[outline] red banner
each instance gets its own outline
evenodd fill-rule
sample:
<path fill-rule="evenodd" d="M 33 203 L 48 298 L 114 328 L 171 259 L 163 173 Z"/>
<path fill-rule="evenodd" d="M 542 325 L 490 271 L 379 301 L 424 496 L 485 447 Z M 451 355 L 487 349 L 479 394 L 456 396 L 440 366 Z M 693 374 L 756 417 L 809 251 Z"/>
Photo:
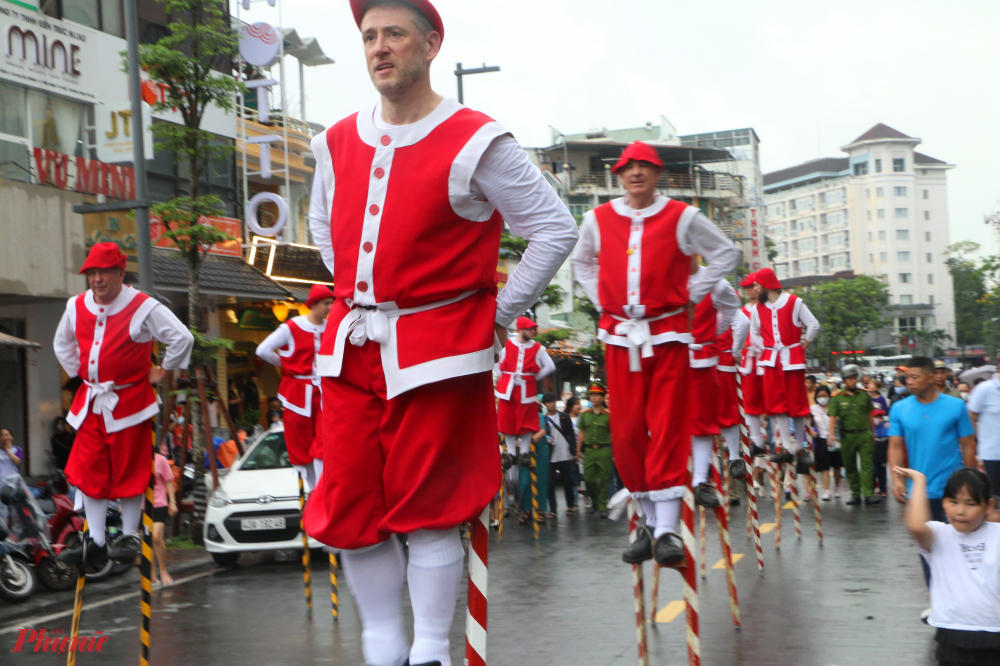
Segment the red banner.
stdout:
<path fill-rule="evenodd" d="M 218 255 L 238 257 L 242 258 L 242 250 L 240 244 L 241 222 L 235 219 L 220 217 L 203 217 L 198 221 L 202 224 L 208 224 L 223 232 L 233 236 L 235 240 L 214 244 L 209 248 L 208 253 Z M 161 220 L 158 216 L 151 214 L 150 219 L 151 236 L 154 247 L 176 249 L 173 241 L 163 236 L 166 230 Z"/>

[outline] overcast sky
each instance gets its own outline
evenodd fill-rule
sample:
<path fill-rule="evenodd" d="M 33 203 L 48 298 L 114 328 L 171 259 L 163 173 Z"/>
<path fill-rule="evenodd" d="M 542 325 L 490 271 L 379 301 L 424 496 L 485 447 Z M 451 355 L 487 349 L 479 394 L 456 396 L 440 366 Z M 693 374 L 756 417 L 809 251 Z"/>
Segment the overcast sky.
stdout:
<path fill-rule="evenodd" d="M 839 149 L 880 121 L 923 142 L 917 150 L 957 166 L 948 172 L 951 241 L 972 240 L 997 253 L 997 238 L 983 221 L 983 215 L 1000 207 L 1000 87 L 995 83 L 1000 61 L 996 38 L 1000 24 L 1000 3 L 995 0 L 927 1 L 752 2 L 729 0 L 711 2 L 571 0 L 435 0 L 446 30 L 442 51 L 432 70 L 432 84 L 442 95 L 457 97 L 453 66 L 500 65 L 502 72 L 465 77 L 465 103 L 499 120 L 525 147 L 549 144 L 549 124 L 568 134 L 601 125 L 610 128 L 639 126 L 664 114 L 682 134 L 752 127 L 761 139 L 761 165 L 765 173 L 822 156 L 843 156 Z M 347 0 L 283 0 L 283 23 L 305 37 L 314 36 L 336 64 L 306 71 L 307 118 L 328 125 L 378 99 L 365 68 L 362 46 Z M 279 24 L 277 10 L 257 1 L 241 19 Z M 288 59 L 290 110 L 299 113 L 297 61 Z"/>

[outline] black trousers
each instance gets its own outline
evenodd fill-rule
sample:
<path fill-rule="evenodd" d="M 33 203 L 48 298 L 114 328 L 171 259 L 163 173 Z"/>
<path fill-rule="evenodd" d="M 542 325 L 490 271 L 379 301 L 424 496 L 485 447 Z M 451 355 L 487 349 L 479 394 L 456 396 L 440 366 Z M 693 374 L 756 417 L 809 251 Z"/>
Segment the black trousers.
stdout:
<path fill-rule="evenodd" d="M 576 499 L 576 488 L 573 481 L 573 468 L 576 463 L 573 459 L 565 461 L 550 463 L 549 470 L 548 498 L 549 504 L 549 511 L 555 512 L 556 505 L 555 498 L 555 486 L 557 478 L 562 485 L 567 508 L 575 507 Z"/>

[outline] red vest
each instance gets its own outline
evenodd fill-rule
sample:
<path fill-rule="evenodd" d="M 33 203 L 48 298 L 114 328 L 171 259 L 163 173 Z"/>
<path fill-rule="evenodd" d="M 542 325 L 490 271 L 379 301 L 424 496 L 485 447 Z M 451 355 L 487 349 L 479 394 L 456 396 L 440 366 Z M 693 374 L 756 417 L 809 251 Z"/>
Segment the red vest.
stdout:
<path fill-rule="evenodd" d="M 287 327 L 294 341 L 294 346 L 286 352 L 278 351 L 282 358 L 282 377 L 278 392 L 278 396 L 284 406 L 306 417 L 312 416 L 312 391 L 318 390 L 319 382 L 316 378 L 316 353 L 319 349 L 322 333 L 318 326 L 315 332 L 304 330 L 299 324 L 300 319 L 308 320 L 303 315 L 286 321 L 283 325 Z"/>
<path fill-rule="evenodd" d="M 511 400 L 515 398 L 514 387 L 518 384 L 522 389 L 520 399 L 522 403 L 532 403 L 536 401 L 537 391 L 536 376 L 541 369 L 537 359 L 541 345 L 533 341 L 523 346 L 508 339 L 504 358 L 499 365 L 501 375 L 497 382 L 495 394 L 498 398 L 505 400 Z"/>
<path fill-rule="evenodd" d="M 109 414 L 102 410 L 107 432 L 116 432 L 151 418 L 157 413 L 156 395 L 147 378 L 152 365 L 152 340 L 140 343 L 132 338 L 133 330 L 137 334 L 146 316 L 158 304 L 143 293 L 135 291 L 133 297 L 121 310 L 110 316 L 105 312 L 110 308 L 95 303 L 96 314 L 86 304 L 87 293 L 75 297 L 75 330 L 80 356 L 79 376 L 87 383 L 75 394 L 68 421 L 77 429 L 91 408 L 91 401 L 106 390 L 96 385 L 113 382 L 113 389 L 109 387 L 117 397 L 117 403 Z"/>
<path fill-rule="evenodd" d="M 696 305 L 691 332 L 695 342 L 690 345 L 690 362 L 692 368 L 705 368 L 717 365 L 719 358 L 719 351 L 716 345 L 716 335 L 718 311 L 715 305 L 711 291 Z"/>
<path fill-rule="evenodd" d="M 369 112 L 349 116 L 313 139 L 318 175 L 326 180 L 328 197 L 332 195 L 331 232 L 335 260 L 334 279 L 336 296 L 320 352 L 318 371 L 325 376 L 339 376 L 347 329 L 341 322 L 364 314 L 350 311 L 356 305 L 383 310 L 390 321 L 380 343 L 389 398 L 420 385 L 491 369 L 493 360 L 496 284 L 495 273 L 503 217 L 488 203 L 474 200 L 469 190 L 472 173 L 491 141 L 507 132 L 485 115 L 446 100 L 426 118 L 408 126 L 378 129 Z"/>
<path fill-rule="evenodd" d="M 662 209 L 647 218 L 629 218 L 615 210 L 614 201 L 603 204 L 594 210 L 600 233 L 599 274 L 598 290 L 603 312 L 599 325 L 602 340 L 614 344 L 615 329 L 622 319 L 631 319 L 638 305 L 643 312 L 638 318 L 650 320 L 681 308 L 680 313 L 648 323 L 655 342 L 688 341 L 688 316 L 684 309 L 689 300 L 687 285 L 691 266 L 690 257 L 682 252 L 677 242 L 677 229 L 681 216 L 690 206 L 678 201 L 668 199 Z"/>
<path fill-rule="evenodd" d="M 758 364 L 765 367 L 778 367 L 785 370 L 805 369 L 805 353 L 801 345 L 802 335 L 802 328 L 794 323 L 794 313 L 799 297 L 786 292 L 780 296 L 774 307 L 768 307 L 772 304 L 757 304 L 760 333 L 765 349 Z M 778 307 L 780 301 L 784 302 Z"/>
<path fill-rule="evenodd" d="M 718 364 L 717 369 L 724 372 L 736 372 L 736 367 L 734 358 L 732 353 L 734 342 L 733 328 L 730 326 L 721 334 L 717 337 L 715 345 L 718 352 Z"/>
<path fill-rule="evenodd" d="M 741 362 L 739 370 L 741 374 L 745 375 L 756 374 L 762 374 L 763 369 L 758 367 L 757 363 L 761 350 L 752 344 L 752 338 L 748 335 L 741 351 Z M 755 303 L 747 303 L 742 307 L 742 312 L 751 320 L 756 307 Z"/>

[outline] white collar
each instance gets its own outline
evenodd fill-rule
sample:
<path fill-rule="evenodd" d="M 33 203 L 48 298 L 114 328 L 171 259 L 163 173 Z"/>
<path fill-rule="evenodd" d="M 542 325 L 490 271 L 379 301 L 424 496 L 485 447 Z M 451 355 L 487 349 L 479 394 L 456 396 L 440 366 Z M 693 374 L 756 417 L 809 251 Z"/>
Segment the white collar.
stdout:
<path fill-rule="evenodd" d="M 655 195 L 653 204 L 643 209 L 634 209 L 629 206 L 627 202 L 627 197 L 618 198 L 611 201 L 612 207 L 615 212 L 623 217 L 632 218 L 636 217 L 645 218 L 651 217 L 661 212 L 670 200 L 666 197 L 659 195 Z"/>
<path fill-rule="evenodd" d="M 517 346 L 522 348 L 527 349 L 531 348 L 537 342 L 532 339 L 525 343 L 521 343 L 516 336 L 510 339 L 510 341 Z"/>
<path fill-rule="evenodd" d="M 440 103 L 430 114 L 418 121 L 407 125 L 397 126 L 389 125 L 379 120 L 376 126 L 376 118 L 381 119 L 381 101 L 370 111 L 360 111 L 357 116 L 357 127 L 358 135 L 364 143 L 377 149 L 382 148 L 381 137 L 387 134 L 392 140 L 388 147 L 392 149 L 413 145 L 423 139 L 433 130 L 457 112 L 465 107 L 453 99 L 445 98 Z"/>
<path fill-rule="evenodd" d="M 773 309 L 779 309 L 785 306 L 789 298 L 789 292 L 782 292 L 778 299 L 773 303 L 768 300 L 765 303 L 768 308 Z"/>
<path fill-rule="evenodd" d="M 104 314 L 109 317 L 118 313 L 124 309 L 140 292 L 132 287 L 124 284 L 120 293 L 110 304 L 104 305 L 99 304 L 95 302 L 93 291 L 89 289 L 84 296 L 84 303 L 90 313 L 94 315 Z"/>
<path fill-rule="evenodd" d="M 312 333 L 323 332 L 325 328 L 326 320 L 323 320 L 320 325 L 316 325 L 309 321 L 308 316 L 302 315 L 299 315 L 293 318 L 293 320 L 299 328 L 300 328 L 304 331 Z"/>

